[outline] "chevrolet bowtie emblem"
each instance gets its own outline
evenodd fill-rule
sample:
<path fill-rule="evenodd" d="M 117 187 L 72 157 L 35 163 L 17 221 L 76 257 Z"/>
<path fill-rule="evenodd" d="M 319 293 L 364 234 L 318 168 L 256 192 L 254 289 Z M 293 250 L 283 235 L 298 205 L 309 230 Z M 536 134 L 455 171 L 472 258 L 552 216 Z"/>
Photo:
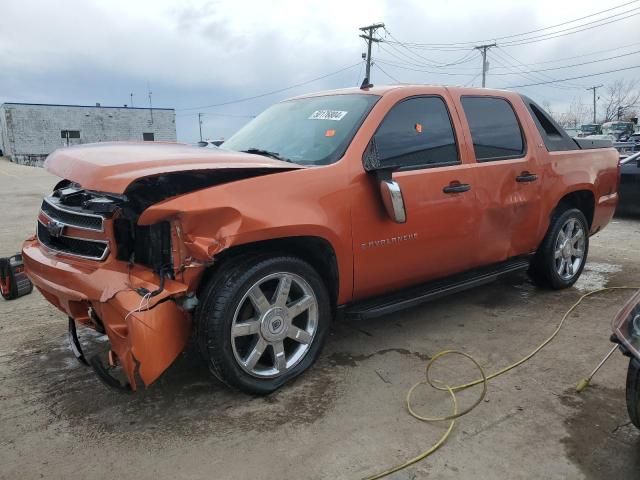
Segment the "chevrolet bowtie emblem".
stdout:
<path fill-rule="evenodd" d="M 61 236 L 65 225 L 62 223 L 54 220 L 50 220 L 48 224 L 46 226 L 47 231 L 51 237 L 57 238 Z"/>

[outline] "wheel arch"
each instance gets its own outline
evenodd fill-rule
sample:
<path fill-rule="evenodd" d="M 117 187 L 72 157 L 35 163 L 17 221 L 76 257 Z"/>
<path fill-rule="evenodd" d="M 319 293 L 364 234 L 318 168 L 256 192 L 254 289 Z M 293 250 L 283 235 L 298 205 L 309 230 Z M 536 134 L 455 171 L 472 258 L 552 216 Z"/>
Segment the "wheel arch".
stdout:
<path fill-rule="evenodd" d="M 589 229 L 591 229 L 593 223 L 595 210 L 595 195 L 590 189 L 580 189 L 565 194 L 557 203 L 550 216 L 550 220 L 558 213 L 570 208 L 576 208 L 582 212 L 587 220 Z"/>
<path fill-rule="evenodd" d="M 214 263 L 205 272 L 199 285 L 205 285 L 211 277 L 235 259 L 242 256 L 251 255 L 266 255 L 271 254 L 276 255 L 295 256 L 309 263 L 318 273 L 324 282 L 330 297 L 332 308 L 335 314 L 340 292 L 340 278 L 337 254 L 332 244 L 324 238 L 316 236 L 295 236 L 289 237 L 276 238 L 256 241 L 232 246 L 214 255 Z"/>

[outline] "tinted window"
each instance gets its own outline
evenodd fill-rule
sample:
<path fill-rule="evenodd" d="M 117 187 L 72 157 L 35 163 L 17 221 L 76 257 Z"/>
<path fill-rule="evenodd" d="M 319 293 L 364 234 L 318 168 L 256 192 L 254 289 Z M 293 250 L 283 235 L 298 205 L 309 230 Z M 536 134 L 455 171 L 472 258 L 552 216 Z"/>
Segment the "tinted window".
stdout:
<path fill-rule="evenodd" d="M 538 130 L 548 151 L 565 151 L 578 149 L 576 142 L 555 122 L 551 116 L 535 103 L 523 95 L 522 97 L 530 112 Z"/>
<path fill-rule="evenodd" d="M 387 163 L 400 164 L 404 166 L 423 166 L 437 164 L 449 164 L 458 162 L 458 153 L 454 134 L 447 108 L 443 100 L 438 97 L 419 97 L 406 100 L 397 105 L 388 113 L 375 135 L 375 145 L 379 162 L 383 165 Z"/>
<path fill-rule="evenodd" d="M 149 133 L 145 133 L 147 132 L 143 133 L 143 140 L 146 141 L 154 141 L 154 134 L 153 132 Z"/>
<path fill-rule="evenodd" d="M 462 97 L 462 104 L 471 132 L 476 157 L 477 161 L 485 161 L 512 158 L 520 156 L 524 153 L 524 144 L 521 130 L 514 112 L 510 104 L 505 99 L 486 97 Z"/>

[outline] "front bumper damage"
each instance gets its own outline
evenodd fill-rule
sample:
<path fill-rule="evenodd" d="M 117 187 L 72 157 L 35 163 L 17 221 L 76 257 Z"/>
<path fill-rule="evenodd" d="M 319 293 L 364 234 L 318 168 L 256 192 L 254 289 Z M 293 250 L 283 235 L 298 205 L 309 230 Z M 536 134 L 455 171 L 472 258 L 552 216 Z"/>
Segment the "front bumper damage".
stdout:
<path fill-rule="evenodd" d="M 165 279 L 162 291 L 147 300 L 138 291 L 156 291 L 160 283 L 157 275 L 150 269 L 120 261 L 110 261 L 97 265 L 89 265 L 85 262 L 76 262 L 66 258 L 62 261 L 52 254 L 45 253 L 36 239 L 28 239 L 23 246 L 23 257 L 30 279 L 47 300 L 72 319 L 74 332 L 70 334 L 72 341 L 75 334 L 75 323 L 81 324 L 105 332 L 111 344 L 110 363 L 119 365 L 129 383 L 123 387 L 136 391 L 139 379 L 147 386 L 157 379 L 185 348 L 191 332 L 191 314 L 176 302 L 187 293 L 187 285 L 175 280 Z M 109 384 L 107 369 L 98 358 L 87 359 L 105 383 Z M 79 342 L 75 345 L 82 351 Z"/>

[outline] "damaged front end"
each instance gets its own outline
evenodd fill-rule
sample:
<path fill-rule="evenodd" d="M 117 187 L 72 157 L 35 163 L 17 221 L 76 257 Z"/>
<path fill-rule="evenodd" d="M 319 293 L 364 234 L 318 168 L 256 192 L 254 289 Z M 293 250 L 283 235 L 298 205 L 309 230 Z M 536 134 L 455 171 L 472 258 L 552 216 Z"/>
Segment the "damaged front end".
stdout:
<path fill-rule="evenodd" d="M 149 208 L 169 199 L 225 183 L 303 167 L 252 155 L 222 151 L 208 152 L 181 145 L 145 145 L 124 143 L 80 146 L 56 151 L 46 160 L 45 169 L 65 179 L 43 201 L 38 217 L 36 235 L 23 243 L 23 256 L 27 274 L 46 299 L 74 321 L 69 333 L 72 345 L 84 358 L 75 330 L 76 323 L 88 326 L 106 334 L 110 342 L 108 361 L 92 358 L 86 359 L 108 385 L 136 390 L 141 380 L 147 386 L 157 379 L 184 349 L 191 333 L 192 313 L 197 304 L 196 291 L 205 269 L 213 263 L 213 254 L 220 250 L 217 240 L 189 236 L 183 233 L 182 221 L 190 222 L 189 212 L 175 212 L 149 222 L 140 219 Z M 114 367 L 118 367 L 126 378 L 124 385 L 111 376 Z"/>
<path fill-rule="evenodd" d="M 165 221 L 151 226 L 137 226 L 137 219 L 141 211 L 137 200 L 132 202 L 127 195 L 113 195 L 88 191 L 68 182 L 44 199 L 38 218 L 36 237 L 26 241 L 23 250 L 27 273 L 44 297 L 74 320 L 70 333 L 72 348 L 82 351 L 75 332 L 75 322 L 86 325 L 106 334 L 110 340 L 109 367 L 120 366 L 127 379 L 126 388 L 136 390 L 138 377 L 146 385 L 150 384 L 171 364 L 187 343 L 191 329 L 191 311 L 195 306 L 194 287 L 206 263 L 189 263 L 180 245 L 177 221 Z M 101 359 L 95 357 L 87 360 L 106 383 L 115 387 L 116 383 Z"/>

